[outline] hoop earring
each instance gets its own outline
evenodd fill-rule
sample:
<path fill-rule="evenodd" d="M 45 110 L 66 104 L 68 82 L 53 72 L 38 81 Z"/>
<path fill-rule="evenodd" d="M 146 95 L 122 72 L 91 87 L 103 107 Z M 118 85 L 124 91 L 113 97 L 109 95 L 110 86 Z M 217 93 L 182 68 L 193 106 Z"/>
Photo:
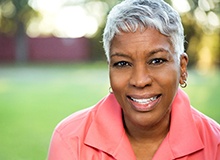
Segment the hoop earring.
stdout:
<path fill-rule="evenodd" d="M 109 87 L 109 93 L 112 94 L 113 94 L 113 92 L 112 87 Z"/>
<path fill-rule="evenodd" d="M 185 79 L 183 84 L 180 84 L 181 88 L 186 88 L 187 86 L 187 81 Z"/>

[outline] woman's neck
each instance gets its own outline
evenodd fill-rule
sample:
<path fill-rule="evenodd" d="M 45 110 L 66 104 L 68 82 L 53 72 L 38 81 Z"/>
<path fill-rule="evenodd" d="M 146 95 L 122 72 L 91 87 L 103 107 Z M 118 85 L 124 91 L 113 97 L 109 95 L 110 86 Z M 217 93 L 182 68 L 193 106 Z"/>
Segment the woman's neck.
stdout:
<path fill-rule="evenodd" d="M 125 118 L 124 121 L 124 125 L 126 132 L 127 135 L 133 150 L 137 160 L 141 159 L 150 160 L 151 160 L 169 131 L 170 125 L 170 113 L 168 113 L 159 123 L 154 125 L 155 126 L 138 126 L 131 123 Z"/>
<path fill-rule="evenodd" d="M 131 139 L 138 142 L 154 141 L 154 142 L 158 140 L 159 141 L 162 139 L 164 139 L 169 131 L 170 125 L 170 112 L 166 114 L 163 119 L 162 119 L 156 124 L 152 126 L 140 126 L 132 123 L 124 117 L 123 116 L 124 121 L 124 125 L 126 132 L 126 133 L 128 137 L 130 141 Z"/>

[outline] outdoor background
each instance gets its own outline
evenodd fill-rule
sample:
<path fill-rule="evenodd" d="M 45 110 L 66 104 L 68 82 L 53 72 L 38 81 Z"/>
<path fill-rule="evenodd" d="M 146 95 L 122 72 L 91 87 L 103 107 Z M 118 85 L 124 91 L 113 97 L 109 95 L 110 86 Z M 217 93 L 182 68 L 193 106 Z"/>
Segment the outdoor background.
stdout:
<path fill-rule="evenodd" d="M 102 34 L 107 14 L 112 7 L 120 1 L 114 0 L 109 1 L 107 0 L 0 0 L 0 129 L 0 160 L 44 160 L 46 159 L 51 136 L 56 125 L 64 118 L 76 111 L 93 105 L 108 93 L 109 84 L 108 75 L 108 69 L 102 45 Z M 191 100 L 191 104 L 196 108 L 220 123 L 220 73 L 219 69 L 220 65 L 220 0 L 167 0 L 181 15 L 185 30 L 186 41 L 185 45 L 186 51 L 190 58 L 189 69 L 188 86 L 185 90 L 188 94 Z"/>

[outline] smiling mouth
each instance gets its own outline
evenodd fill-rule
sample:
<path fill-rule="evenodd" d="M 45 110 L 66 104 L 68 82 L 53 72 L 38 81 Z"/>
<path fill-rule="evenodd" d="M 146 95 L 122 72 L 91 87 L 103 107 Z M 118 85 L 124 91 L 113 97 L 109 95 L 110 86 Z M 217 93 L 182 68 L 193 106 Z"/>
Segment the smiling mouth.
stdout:
<path fill-rule="evenodd" d="M 150 103 L 154 101 L 159 98 L 160 95 L 156 96 L 150 98 L 144 99 L 139 99 L 128 96 L 128 98 L 137 103 L 141 104 L 145 104 L 145 105 Z"/>
<path fill-rule="evenodd" d="M 161 94 L 148 98 L 136 98 L 129 96 L 128 95 L 128 100 L 129 98 L 132 105 L 132 109 L 133 108 L 137 111 L 144 112 L 153 110 L 157 105 L 159 102 L 161 98 L 160 99 L 161 95 Z"/>

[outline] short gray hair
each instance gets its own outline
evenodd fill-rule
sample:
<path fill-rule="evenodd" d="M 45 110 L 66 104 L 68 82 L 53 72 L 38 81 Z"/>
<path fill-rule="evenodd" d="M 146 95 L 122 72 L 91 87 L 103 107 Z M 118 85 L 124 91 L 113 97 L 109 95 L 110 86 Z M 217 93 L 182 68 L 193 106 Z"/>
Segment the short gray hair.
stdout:
<path fill-rule="evenodd" d="M 156 29 L 162 34 L 170 38 L 172 44 L 174 48 L 175 53 L 179 56 L 184 52 L 184 32 L 180 16 L 172 7 L 162 0 L 125 0 L 113 8 L 108 15 L 106 24 L 103 35 L 103 45 L 108 62 L 110 59 L 110 51 L 112 40 L 116 34 L 120 34 L 122 32 L 136 32 L 139 27 L 142 30 L 147 29 L 145 28 L 151 27 Z"/>

